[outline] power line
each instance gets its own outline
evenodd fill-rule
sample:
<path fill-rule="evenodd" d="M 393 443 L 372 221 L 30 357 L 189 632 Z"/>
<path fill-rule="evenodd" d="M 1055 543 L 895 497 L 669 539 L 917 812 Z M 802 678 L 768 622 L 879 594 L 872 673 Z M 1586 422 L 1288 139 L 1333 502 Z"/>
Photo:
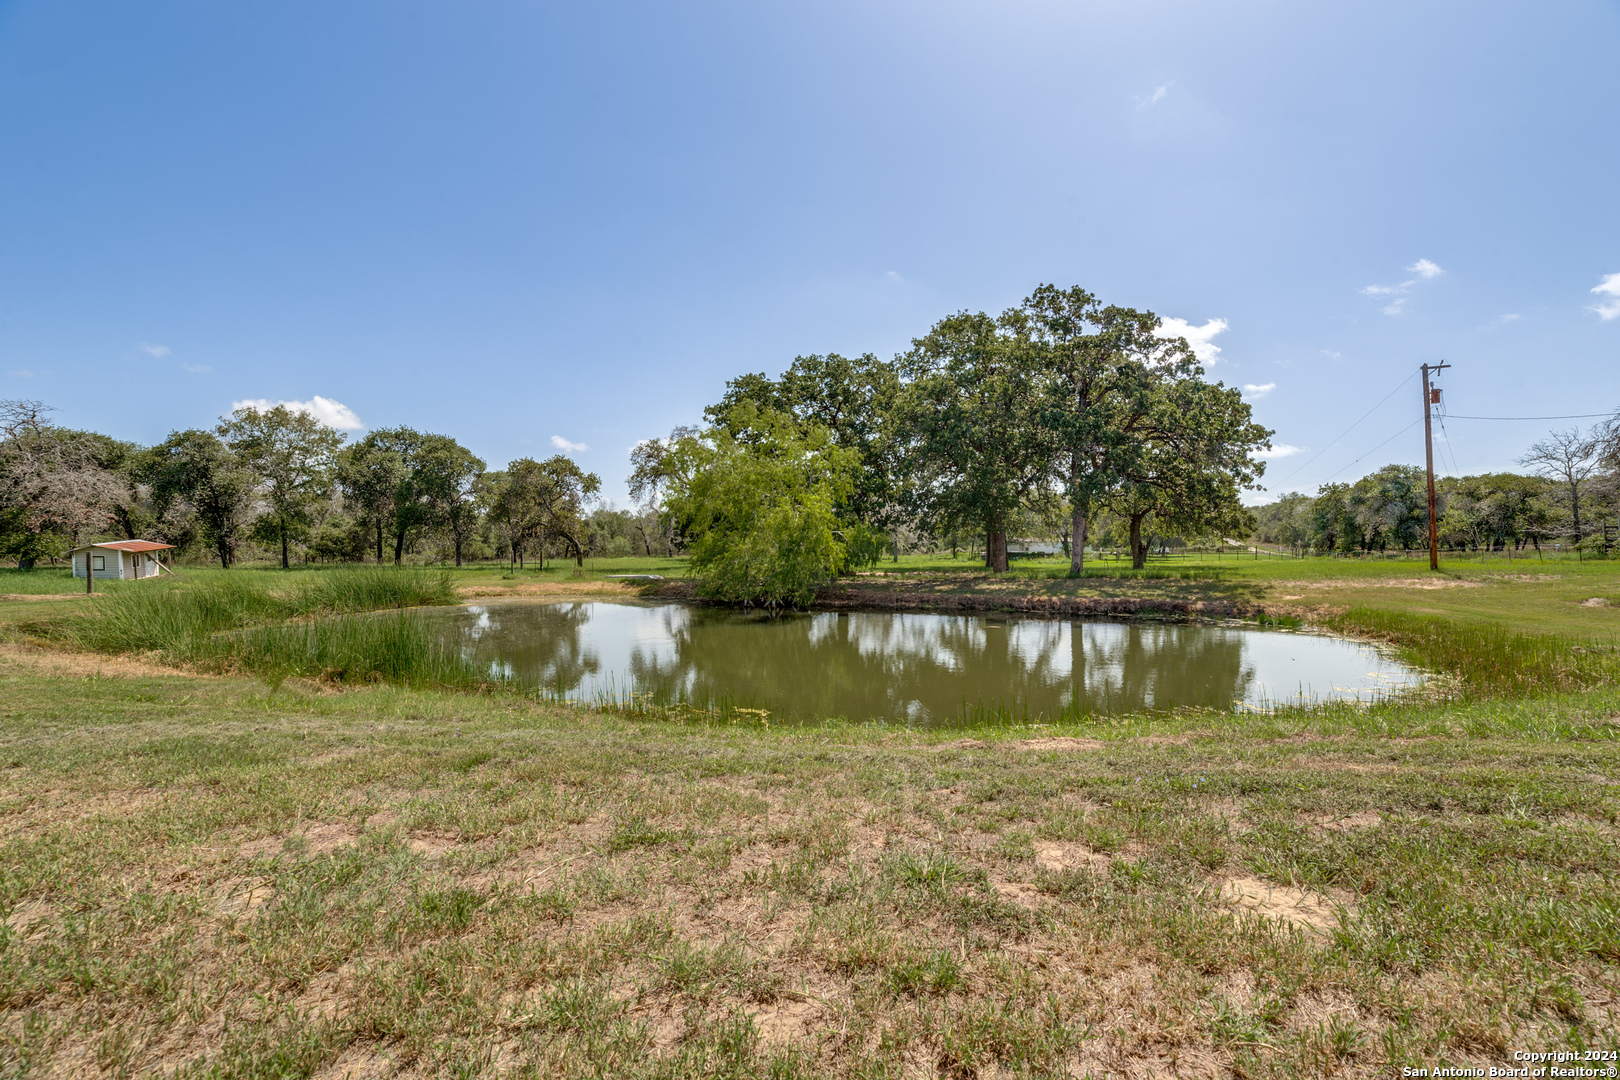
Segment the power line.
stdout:
<path fill-rule="evenodd" d="M 1414 372 L 1394 388 L 1386 397 L 1376 404 L 1365 414 L 1333 440 L 1321 448 L 1318 452 L 1281 480 L 1276 482 L 1276 486 L 1279 488 L 1301 472 L 1326 451 L 1347 435 L 1398 392 L 1418 374 Z"/>
<path fill-rule="evenodd" d="M 1345 471 L 1414 427 L 1423 422 L 1423 418 L 1420 417 L 1366 452 L 1323 480 L 1323 485 Z"/>
<path fill-rule="evenodd" d="M 1600 414 L 1577 414 L 1561 416 L 1505 417 L 1469 416 L 1450 414 L 1450 418 L 1476 420 L 1513 421 L 1537 421 L 1571 419 L 1605 417 L 1611 415 L 1609 412 Z"/>
<path fill-rule="evenodd" d="M 1453 475 L 1461 476 L 1461 472 L 1452 449 L 1448 431 L 1445 426 L 1445 416 L 1436 414 L 1443 434 L 1442 449 L 1444 454 L 1450 457 Z"/>

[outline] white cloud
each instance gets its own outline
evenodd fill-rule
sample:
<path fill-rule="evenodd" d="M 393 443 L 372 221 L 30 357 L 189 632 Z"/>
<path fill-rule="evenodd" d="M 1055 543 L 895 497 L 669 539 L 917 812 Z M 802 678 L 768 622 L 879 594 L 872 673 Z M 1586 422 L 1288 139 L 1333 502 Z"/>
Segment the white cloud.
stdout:
<path fill-rule="evenodd" d="M 1221 347 L 1213 344 L 1213 338 L 1229 327 L 1226 319 L 1212 318 L 1201 326 L 1193 326 L 1185 320 L 1177 318 L 1162 318 L 1160 327 L 1154 333 L 1161 338 L 1181 337 L 1186 339 L 1200 364 L 1212 365 L 1220 360 Z"/>
<path fill-rule="evenodd" d="M 1341 352 L 1325 349 L 1319 350 L 1321 354 L 1335 361 L 1342 359 L 1343 354 Z"/>
<path fill-rule="evenodd" d="M 185 371 L 196 374 L 210 373 L 213 370 L 211 366 L 202 364 L 196 364 L 182 363 L 181 366 Z"/>
<path fill-rule="evenodd" d="M 1148 95 L 1138 101 L 1138 108 L 1148 108 L 1163 100 L 1168 94 L 1170 88 L 1174 85 L 1174 80 L 1158 86 Z"/>
<path fill-rule="evenodd" d="M 142 342 L 137 346 L 140 350 L 147 353 L 154 358 L 162 358 L 170 355 L 171 351 L 168 347 L 158 344 Z"/>
<path fill-rule="evenodd" d="M 1264 384 L 1243 384 L 1243 393 L 1245 397 L 1258 400 L 1268 395 L 1276 386 L 1275 381 Z"/>
<path fill-rule="evenodd" d="M 1430 280 L 1444 273 L 1443 269 L 1429 259 L 1420 259 L 1405 270 L 1417 276 L 1393 285 L 1369 285 L 1359 290 L 1365 296 L 1394 296 L 1398 298 L 1381 309 L 1388 316 L 1397 316 L 1403 313 L 1409 298 L 1406 295 L 1409 289 L 1420 282 Z"/>
<path fill-rule="evenodd" d="M 1604 276 L 1600 284 L 1592 289 L 1592 293 L 1608 299 L 1602 299 L 1589 309 L 1596 312 L 1604 322 L 1620 316 L 1620 273 L 1612 273 Z"/>
<path fill-rule="evenodd" d="M 564 452 L 584 452 L 590 448 L 585 444 L 573 442 L 559 435 L 550 436 L 550 442 L 553 447 Z"/>
<path fill-rule="evenodd" d="M 266 410 L 282 405 L 291 411 L 309 415 L 323 425 L 340 430 L 359 430 L 365 427 L 359 417 L 347 406 L 335 400 L 316 395 L 308 401 L 257 399 L 246 399 L 232 402 L 231 408 L 233 412 L 243 408 Z"/>
<path fill-rule="evenodd" d="M 1288 457 L 1302 452 L 1305 449 L 1287 444 L 1274 444 L 1271 449 L 1256 452 L 1254 456 L 1267 461 Z"/>
<path fill-rule="evenodd" d="M 8 372 L 8 375 L 19 378 L 32 378 L 36 376 L 35 371 L 23 369 Z"/>

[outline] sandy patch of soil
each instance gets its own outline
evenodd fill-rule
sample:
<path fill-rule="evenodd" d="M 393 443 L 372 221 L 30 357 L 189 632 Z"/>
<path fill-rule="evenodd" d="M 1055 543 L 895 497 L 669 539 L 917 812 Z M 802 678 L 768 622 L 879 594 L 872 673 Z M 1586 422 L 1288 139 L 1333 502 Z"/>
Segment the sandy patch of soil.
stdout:
<path fill-rule="evenodd" d="M 242 856 L 257 857 L 278 854 L 286 848 L 288 841 L 296 837 L 302 839 L 304 852 L 309 855 L 318 855 L 327 853 L 352 843 L 359 839 L 360 833 L 346 823 L 327 823 L 311 825 L 286 837 L 267 837 L 241 844 L 237 850 Z"/>
<path fill-rule="evenodd" d="M 400 816 L 396 810 L 390 809 L 384 809 L 369 816 L 364 823 L 366 829 L 384 829 L 398 823 Z"/>
<path fill-rule="evenodd" d="M 459 839 L 440 833 L 423 832 L 413 835 L 408 841 L 408 846 L 412 852 L 427 859 L 437 859 L 457 845 Z"/>
<path fill-rule="evenodd" d="M 1602 597 L 1593 597 L 1580 602 L 1580 606 L 1593 607 L 1606 607 L 1611 606 L 1611 601 Z"/>
<path fill-rule="evenodd" d="M 4 924 L 9 930 L 21 937 L 26 938 L 33 927 L 50 916 L 52 912 L 51 906 L 42 900 L 31 900 L 17 905 L 5 919 Z"/>
<path fill-rule="evenodd" d="M 1036 840 L 1033 845 L 1037 864 L 1041 869 L 1060 872 L 1071 869 L 1088 869 L 1094 872 L 1106 873 L 1112 861 L 1111 856 L 1096 852 L 1081 844 L 1070 842 L 1046 841 Z"/>
<path fill-rule="evenodd" d="M 1033 909 L 1041 905 L 1041 895 L 1039 890 L 1034 884 L 1008 881 L 991 875 L 989 883 L 1000 899 Z"/>
<path fill-rule="evenodd" d="M 274 895 L 273 883 L 263 878 L 234 878 L 221 883 L 216 893 L 215 909 L 221 914 L 240 917 L 252 915 L 264 906 Z"/>
<path fill-rule="evenodd" d="M 1020 749 L 1043 751 L 1097 751 L 1105 748 L 1106 744 L 1098 740 L 1069 737 L 1046 737 L 1019 741 L 1011 744 Z"/>
<path fill-rule="evenodd" d="M 941 752 L 946 751 L 976 749 L 985 749 L 989 748 L 989 743 L 978 739 L 964 738 L 936 745 L 930 749 Z"/>
<path fill-rule="evenodd" d="M 1222 881 L 1221 896 L 1223 900 L 1248 912 L 1288 923 L 1316 933 L 1323 933 L 1340 925 L 1335 908 L 1345 906 L 1324 895 L 1307 890 L 1274 884 L 1252 876 L 1241 876 Z"/>
<path fill-rule="evenodd" d="M 381 1080 L 394 1074 L 396 1068 L 393 1061 L 379 1046 L 350 1047 L 328 1066 L 315 1074 L 314 1080 Z"/>
<path fill-rule="evenodd" d="M 45 601 L 82 598 L 88 594 L 81 592 L 50 594 L 18 594 L 0 593 L 0 601 L 24 602 Z"/>
<path fill-rule="evenodd" d="M 1348 832 L 1380 825 L 1383 819 L 1377 811 L 1362 811 L 1337 818 L 1315 818 L 1312 823 L 1313 832 Z"/>
<path fill-rule="evenodd" d="M 786 998 L 773 1005 L 767 1005 L 753 1014 L 754 1022 L 763 1042 L 767 1044 L 778 1044 L 791 1043 L 804 1037 L 815 1025 L 825 1011 L 825 1007 L 817 1001 Z"/>

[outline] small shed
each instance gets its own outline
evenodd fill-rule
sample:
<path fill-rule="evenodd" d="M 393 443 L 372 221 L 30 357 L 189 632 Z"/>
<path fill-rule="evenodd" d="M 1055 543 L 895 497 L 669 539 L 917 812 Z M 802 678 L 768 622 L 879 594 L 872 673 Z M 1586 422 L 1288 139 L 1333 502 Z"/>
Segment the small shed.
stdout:
<path fill-rule="evenodd" d="M 125 540 L 90 544 L 71 550 L 74 578 L 84 577 L 87 571 L 97 579 L 137 579 L 157 576 L 168 569 L 159 560 L 158 552 L 173 550 L 174 545 L 142 540 Z"/>

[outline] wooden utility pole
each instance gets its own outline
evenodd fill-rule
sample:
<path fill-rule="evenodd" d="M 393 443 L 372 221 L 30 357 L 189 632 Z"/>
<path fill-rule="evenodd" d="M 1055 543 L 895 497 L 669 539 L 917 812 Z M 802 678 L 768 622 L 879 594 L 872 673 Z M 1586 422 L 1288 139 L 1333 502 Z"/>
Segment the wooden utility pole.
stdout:
<path fill-rule="evenodd" d="M 1433 461 L 1432 434 L 1432 406 L 1439 402 L 1440 392 L 1438 388 L 1431 389 L 1430 374 L 1448 368 L 1449 364 L 1443 362 L 1437 365 L 1421 364 L 1423 389 L 1427 484 L 1428 531 L 1431 571 L 1438 571 L 1438 537 L 1436 495 Z"/>

